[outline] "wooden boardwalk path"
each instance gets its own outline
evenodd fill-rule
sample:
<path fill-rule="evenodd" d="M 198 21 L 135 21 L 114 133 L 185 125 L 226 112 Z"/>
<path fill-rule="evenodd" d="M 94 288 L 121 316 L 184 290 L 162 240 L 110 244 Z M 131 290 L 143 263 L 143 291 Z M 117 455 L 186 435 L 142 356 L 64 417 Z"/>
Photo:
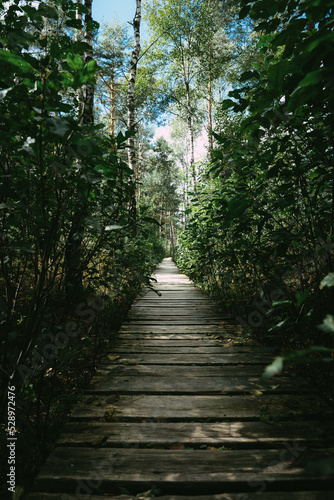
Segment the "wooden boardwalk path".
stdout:
<path fill-rule="evenodd" d="M 35 480 L 35 492 L 27 495 L 26 500 L 123 499 L 144 497 L 177 500 L 196 498 L 200 500 L 243 500 L 260 498 L 271 500 L 322 500 L 334 498 L 333 476 L 324 476 L 324 467 L 321 461 L 332 454 L 334 446 L 333 412 L 305 381 L 285 377 L 261 383 L 258 378 L 273 355 L 266 347 L 238 341 L 241 329 L 232 319 L 219 312 L 213 302 L 199 291 L 176 267 L 170 259 L 165 259 L 155 272 L 161 296 L 149 290 L 133 305 L 127 321 L 122 327 L 115 343 L 111 345 L 98 372 L 91 382 L 82 401 L 77 405 L 54 450 Z"/>

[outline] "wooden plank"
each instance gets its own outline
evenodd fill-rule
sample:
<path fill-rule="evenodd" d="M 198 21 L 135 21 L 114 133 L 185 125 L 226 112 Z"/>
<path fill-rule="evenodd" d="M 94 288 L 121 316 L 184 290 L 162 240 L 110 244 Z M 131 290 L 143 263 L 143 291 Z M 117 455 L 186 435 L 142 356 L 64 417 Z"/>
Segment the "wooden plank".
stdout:
<path fill-rule="evenodd" d="M 191 290 L 200 291 L 195 285 L 185 280 L 174 280 L 174 282 L 164 281 L 160 281 L 160 280 L 156 283 L 152 283 L 153 289 L 154 290 L 161 291 L 186 291 Z M 144 291 L 148 292 L 153 290 L 148 289 L 144 290 Z"/>
<path fill-rule="evenodd" d="M 99 493 L 114 491 L 115 486 L 126 486 L 131 490 L 143 491 L 143 486 L 155 485 L 159 488 L 180 492 L 186 487 L 199 493 L 205 493 L 221 491 L 233 491 L 236 487 L 251 491 L 263 481 L 269 491 L 273 489 L 296 489 L 301 486 L 305 487 L 319 485 L 319 477 L 307 473 L 305 469 L 311 460 L 319 461 L 319 457 L 329 456 L 329 452 L 322 450 L 315 452 L 310 451 L 308 459 L 297 462 L 289 450 L 245 450 L 241 453 L 237 450 L 214 451 L 204 450 L 184 450 L 126 449 L 121 448 L 107 449 L 99 449 L 68 447 L 60 447 L 55 449 L 51 458 L 42 468 L 35 481 L 35 490 L 40 491 L 67 491 L 74 493 L 78 486 L 78 481 L 93 483 Z M 320 482 L 328 487 L 332 486 L 331 478 L 327 477 Z M 300 456 L 302 451 L 294 451 Z M 291 462 L 296 464 L 291 468 Z"/>
<path fill-rule="evenodd" d="M 226 376 L 235 377 L 241 374 L 241 368 L 237 365 L 215 365 L 211 366 L 205 365 L 199 367 L 190 365 L 170 365 L 166 364 L 152 365 L 139 364 L 133 365 L 121 365 L 111 364 L 110 361 L 104 361 L 96 373 L 102 375 L 136 376 L 141 377 L 145 375 L 160 377 L 163 376 L 188 377 L 217 377 Z M 242 365 L 242 372 L 243 376 L 252 376 L 260 377 L 263 373 L 264 369 L 263 365 Z M 279 385 L 281 378 L 275 378 L 272 385 Z"/>
<path fill-rule="evenodd" d="M 154 289 L 145 291 L 145 294 L 140 295 L 147 298 L 151 295 L 153 297 L 158 297 L 162 301 L 169 298 L 173 299 L 178 296 L 185 300 L 198 299 L 202 299 L 206 300 L 212 304 L 210 305 L 214 305 L 214 302 L 210 298 L 197 288 L 193 286 L 186 286 L 170 285 L 172 286 L 164 285 L 155 285 Z"/>
<path fill-rule="evenodd" d="M 227 317 L 230 317 L 230 315 L 216 304 L 207 298 L 205 299 L 200 299 L 199 304 L 196 300 L 196 304 L 192 301 L 188 301 L 185 299 L 181 300 L 184 303 L 183 308 L 186 310 L 191 310 L 204 311 L 216 313 L 223 314 Z M 149 306 L 147 301 L 143 302 L 139 300 L 132 305 L 131 310 L 145 311 L 152 311 L 152 307 L 156 309 L 158 305 L 155 301 L 151 301 L 153 305 Z M 159 308 L 160 306 L 164 311 L 171 312 L 177 312 L 173 307 L 169 305 L 169 301 L 164 299 L 164 300 L 161 299 Z"/>
<path fill-rule="evenodd" d="M 112 379 L 102 375 L 93 377 L 90 384 L 85 392 L 91 394 L 97 393 L 99 394 L 106 393 L 111 394 L 116 393 L 131 394 L 129 393 L 162 394 L 223 394 L 238 393 L 242 394 L 247 393 L 251 394 L 256 393 L 261 397 L 261 392 L 264 394 L 287 394 L 316 393 L 316 390 L 302 380 L 296 380 L 285 377 L 281 377 L 279 386 L 266 382 L 260 383 L 258 377 L 249 377 L 245 376 L 235 377 L 185 377 L 181 379 L 175 376 L 163 377 L 151 377 L 147 376 L 137 377 L 120 377 L 114 376 Z"/>
<path fill-rule="evenodd" d="M 164 422 L 160 423 L 150 420 L 144 423 L 96 422 L 68 422 L 58 441 L 58 445 L 65 446 L 79 445 L 89 447 L 112 446 L 119 446 L 123 445 L 132 446 L 149 444 L 153 446 L 167 446 L 177 443 L 181 443 L 188 446 L 196 446 L 209 445 L 217 447 L 223 446 L 241 449 L 252 447 L 256 449 L 264 447 L 271 448 L 281 447 L 286 442 L 292 441 L 318 447 L 325 448 L 334 444 L 334 431 L 331 423 L 303 422 L 290 421 L 271 424 L 263 422 L 226 422 L 214 423 L 198 422 L 194 423 L 190 422 L 179 423 Z"/>
<path fill-rule="evenodd" d="M 132 306 L 133 307 L 149 307 L 151 303 L 153 307 L 157 307 L 159 303 L 163 307 L 173 307 L 173 305 L 176 305 L 176 299 L 168 298 L 170 299 L 160 297 L 154 293 L 155 297 L 151 299 L 145 295 L 145 302 L 141 296 L 137 296 Z M 181 307 L 198 307 L 202 306 L 207 307 L 215 307 L 219 309 L 218 305 L 208 297 L 202 296 L 197 299 L 189 299 L 185 296 L 177 301 L 181 304 Z M 159 298 L 159 302 L 156 301 L 155 298 Z"/>
<path fill-rule="evenodd" d="M 165 316 L 169 315 L 180 316 L 185 316 L 193 314 L 202 315 L 206 317 L 217 316 L 221 317 L 224 319 L 228 319 L 231 317 L 225 313 L 218 310 L 213 306 L 190 307 L 188 308 L 185 307 L 181 308 L 175 308 L 161 305 L 160 307 L 153 307 L 141 306 L 137 305 L 132 307 L 129 314 L 152 315 L 157 315 L 159 314 Z"/>
<path fill-rule="evenodd" d="M 138 348 L 142 347 L 167 348 L 171 348 L 175 347 L 182 348 L 186 347 L 191 349 L 194 348 L 201 348 L 205 349 L 216 348 L 220 350 L 219 352 L 251 352 L 255 351 L 260 352 L 275 352 L 272 348 L 264 346 L 260 344 L 251 344 L 234 342 L 230 342 L 222 338 L 208 337 L 199 336 L 199 340 L 196 338 L 185 340 L 181 338 L 177 339 L 160 338 L 156 336 L 153 338 L 148 338 L 142 335 L 132 339 L 116 338 L 111 345 L 110 351 L 113 351 L 113 347 L 119 349 Z M 163 352 L 167 352 L 163 348 Z M 211 350 L 208 352 L 215 352 Z"/>
<path fill-rule="evenodd" d="M 175 326 L 184 325 L 200 325 L 200 328 L 202 325 L 207 326 L 220 326 L 220 318 L 216 319 L 206 318 L 201 317 L 190 319 L 186 317 L 165 319 L 160 317 L 146 317 L 141 319 L 136 317 L 128 317 L 126 321 L 122 324 L 132 326 L 134 325 L 151 327 L 152 326 L 164 326 L 168 325 L 171 329 Z"/>
<path fill-rule="evenodd" d="M 118 333 L 118 334 L 115 340 L 132 339 L 145 339 L 168 340 L 191 340 L 198 341 L 203 340 L 204 342 L 209 341 L 217 341 L 224 340 L 228 337 L 230 337 L 229 332 L 224 332 L 224 334 L 214 332 L 200 333 L 185 333 L 181 334 L 169 333 L 162 334 L 156 333 L 139 333 L 133 332 L 131 333 Z"/>
<path fill-rule="evenodd" d="M 168 347 L 177 346 L 184 347 L 207 346 L 218 346 L 222 347 L 229 346 L 229 342 L 222 339 L 215 338 L 213 337 L 193 336 L 193 338 L 188 340 L 184 339 L 180 336 L 177 337 L 172 335 L 170 340 L 168 337 L 162 335 L 146 338 L 145 334 L 140 336 L 136 336 L 127 338 L 120 338 L 120 336 L 113 341 L 111 345 L 120 346 L 136 347 L 137 346 L 170 346 Z M 246 344 L 239 344 L 240 349 L 241 346 Z M 247 350 L 246 346 L 243 350 Z"/>
<path fill-rule="evenodd" d="M 126 355 L 134 353 L 147 353 L 167 355 L 172 354 L 187 354 L 191 355 L 212 354 L 233 353 L 256 354 L 260 355 L 263 354 L 268 354 L 274 357 L 272 349 L 267 347 L 247 348 L 240 346 L 226 345 L 228 346 L 216 345 L 198 345 L 200 346 L 192 345 L 185 346 L 171 345 L 173 346 L 165 345 L 144 345 L 140 342 L 138 342 L 134 345 L 129 345 L 120 343 L 115 345 L 108 351 L 112 354 L 126 354 Z M 236 356 L 236 362 L 238 362 L 238 356 Z"/>
<path fill-rule="evenodd" d="M 136 307 L 140 304 L 140 307 L 148 307 L 177 308 L 198 308 L 203 306 L 206 307 L 218 307 L 213 301 L 207 298 L 189 299 L 185 298 L 181 299 L 177 299 L 167 298 L 162 299 L 162 297 L 156 296 L 156 298 L 145 298 L 139 297 L 132 307 Z"/>
<path fill-rule="evenodd" d="M 188 303 L 187 305 L 189 306 L 192 304 L 197 306 L 201 302 L 208 305 L 212 305 L 212 301 L 204 296 L 201 292 L 192 291 L 186 292 L 181 292 L 163 291 L 160 295 L 154 292 L 149 292 L 144 295 L 141 295 L 140 298 L 144 305 L 146 300 L 163 302 L 174 304 L 172 303 L 178 300 L 182 300 Z"/>
<path fill-rule="evenodd" d="M 259 364 L 266 365 L 272 361 L 273 357 L 265 353 L 264 354 L 260 354 L 249 352 L 242 352 L 237 355 L 225 353 L 203 354 L 199 355 L 193 354 L 169 354 L 168 356 L 164 354 L 144 353 L 138 353 L 120 354 L 114 363 L 139 364 L 168 364 L 199 365 L 222 365 L 231 364 L 235 365 L 242 364 Z"/>
<path fill-rule="evenodd" d="M 120 330 L 120 333 L 184 333 L 217 333 L 226 333 L 224 325 L 220 326 L 214 325 L 209 326 L 205 325 L 177 325 L 171 326 L 167 324 L 166 326 L 155 325 L 148 327 L 136 324 L 132 324 L 130 325 L 123 325 Z"/>
<path fill-rule="evenodd" d="M 141 321 L 146 320 L 152 321 L 153 320 L 167 321 L 178 320 L 178 321 L 183 320 L 187 321 L 196 319 L 215 320 L 226 320 L 226 316 L 212 313 L 204 313 L 200 311 L 191 311 L 193 310 L 186 311 L 182 310 L 182 313 L 177 315 L 173 312 L 166 313 L 159 308 L 158 307 L 155 311 L 142 313 L 135 310 L 132 310 L 128 315 L 126 320 L 131 320 L 136 319 Z"/>
<path fill-rule="evenodd" d="M 123 395 L 117 396 L 88 395 L 75 407 L 72 417 L 76 419 L 101 419 L 110 420 L 120 418 L 141 418 L 172 419 L 176 420 L 193 419 L 206 419 L 211 418 L 220 421 L 228 419 L 236 419 L 241 420 L 266 418 L 267 420 L 288 419 L 294 416 L 303 419 L 321 415 L 329 410 L 320 398 L 316 396 L 302 396 L 270 395 L 256 396 L 214 395 L 208 396 L 180 395 Z"/>
<path fill-rule="evenodd" d="M 334 496 L 334 490 L 330 491 L 320 491 L 311 491 L 289 492 L 288 497 L 286 491 L 280 492 L 266 492 L 265 497 L 262 495 L 261 499 L 272 500 L 333 500 Z M 258 493 L 242 493 L 226 493 L 215 495 L 186 496 L 181 495 L 154 496 L 154 500 L 259 500 L 259 496 Z M 78 500 L 78 494 L 72 495 L 60 493 L 49 494 L 45 493 L 31 493 L 24 497 L 24 499 L 29 500 Z M 139 494 L 135 496 L 123 495 L 112 496 L 106 495 L 101 496 L 89 495 L 89 500 L 137 500 L 153 498 L 148 496 L 147 496 L 147 492 L 144 497 Z"/>

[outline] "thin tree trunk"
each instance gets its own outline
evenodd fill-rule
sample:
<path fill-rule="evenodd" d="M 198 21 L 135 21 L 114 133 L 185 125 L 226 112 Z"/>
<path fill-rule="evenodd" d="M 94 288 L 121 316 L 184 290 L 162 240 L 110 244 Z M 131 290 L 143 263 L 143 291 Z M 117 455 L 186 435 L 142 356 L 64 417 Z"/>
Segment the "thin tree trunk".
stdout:
<path fill-rule="evenodd" d="M 213 149 L 213 139 L 212 132 L 213 128 L 212 113 L 212 83 L 210 78 L 208 86 L 208 133 L 209 149 L 210 157 L 212 157 Z"/>
<path fill-rule="evenodd" d="M 209 149 L 209 153 L 211 160 L 213 157 L 213 137 L 212 133 L 213 129 L 212 112 L 212 85 L 211 64 L 211 45 L 210 43 L 209 64 L 209 72 L 208 93 L 208 135 Z"/>
<path fill-rule="evenodd" d="M 84 90 L 84 98 L 82 120 L 84 125 L 92 125 L 94 122 L 94 85 L 90 83 L 86 83 Z M 85 6 L 88 12 L 85 15 L 85 30 L 84 41 L 88 44 L 90 48 L 86 51 L 85 56 L 85 62 L 86 64 L 93 59 L 93 32 L 88 28 L 88 24 L 92 21 L 92 0 L 85 0 Z"/>
<path fill-rule="evenodd" d="M 115 132 L 115 102 L 114 104 L 115 98 L 115 88 L 114 75 L 113 72 L 111 76 L 110 87 L 110 93 L 111 107 L 110 126 L 110 133 L 112 138 L 114 138 Z"/>
<path fill-rule="evenodd" d="M 78 8 L 76 8 L 76 20 L 78 20 L 82 21 L 82 14 Z M 78 29 L 76 29 L 75 34 L 75 40 L 78 41 L 80 40 L 80 30 Z M 77 0 L 77 4 L 82 4 L 82 0 Z"/>
<path fill-rule="evenodd" d="M 140 34 L 141 12 L 141 0 L 136 0 L 136 9 L 135 16 L 133 20 L 134 38 L 134 46 L 130 66 L 130 72 L 128 85 L 127 106 L 128 110 L 127 123 L 128 132 L 132 132 L 136 130 L 135 103 L 135 88 L 137 67 L 140 51 Z M 135 140 L 133 136 L 128 139 L 128 162 L 133 174 L 133 182 L 136 182 L 136 161 Z M 134 189 L 130 207 L 130 211 L 132 214 L 134 226 L 136 221 L 136 190 Z"/>
<path fill-rule="evenodd" d="M 194 149 L 194 136 L 193 119 L 191 105 L 190 90 L 190 86 L 188 81 L 185 82 L 187 101 L 187 119 L 188 127 L 190 138 L 190 151 L 191 155 L 190 162 L 190 167 L 193 183 L 194 192 L 196 190 L 197 185 L 196 176 L 195 166 Z"/>

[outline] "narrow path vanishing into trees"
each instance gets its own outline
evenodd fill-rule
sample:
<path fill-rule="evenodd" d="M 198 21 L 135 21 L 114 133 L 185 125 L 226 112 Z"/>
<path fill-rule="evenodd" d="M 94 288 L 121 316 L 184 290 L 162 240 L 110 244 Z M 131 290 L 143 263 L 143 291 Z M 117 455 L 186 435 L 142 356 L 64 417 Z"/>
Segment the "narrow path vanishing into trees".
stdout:
<path fill-rule="evenodd" d="M 178 271 L 171 259 L 165 259 L 156 270 L 157 287 L 161 296 L 147 289 L 135 303 L 114 344 L 110 347 L 98 372 L 91 382 L 81 403 L 77 405 L 54 450 L 35 480 L 35 492 L 26 496 L 28 500 L 112 499 L 130 499 L 146 491 L 145 498 L 155 497 L 167 499 L 191 498 L 223 500 L 243 500 L 261 497 L 270 500 L 296 500 L 333 499 L 332 478 L 320 476 L 326 471 L 322 461 L 333 452 L 332 410 L 317 395 L 315 389 L 302 380 L 285 376 L 267 381 L 258 381 L 264 368 L 272 358 L 271 350 L 253 342 L 243 341 L 241 328 L 236 322 L 219 311 L 215 304 Z"/>

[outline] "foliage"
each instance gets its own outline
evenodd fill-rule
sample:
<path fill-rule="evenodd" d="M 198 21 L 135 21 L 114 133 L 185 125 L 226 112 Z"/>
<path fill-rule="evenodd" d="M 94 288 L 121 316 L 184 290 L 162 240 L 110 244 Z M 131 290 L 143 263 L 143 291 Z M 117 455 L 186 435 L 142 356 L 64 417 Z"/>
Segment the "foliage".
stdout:
<path fill-rule="evenodd" d="M 265 334 L 270 327 L 273 335 L 284 331 L 284 342 L 296 348 L 321 340 L 328 348 L 332 348 L 332 337 L 321 335 L 316 327 L 330 310 L 333 290 L 324 290 L 319 294 L 319 285 L 322 277 L 333 270 L 333 217 L 334 211 L 333 188 L 333 68 L 329 41 L 333 39 L 332 23 L 333 19 L 332 2 L 316 1 L 294 1 L 270 2 L 266 0 L 256 2 L 240 1 L 240 17 L 250 16 L 256 25 L 255 30 L 260 35 L 258 49 L 260 54 L 252 68 L 241 76 L 239 86 L 230 91 L 228 99 L 222 104 L 220 130 L 215 135 L 216 144 L 215 161 L 207 166 L 202 185 L 193 201 L 187 226 L 180 239 L 177 255 L 177 263 L 234 313 L 246 328 Z"/>
<path fill-rule="evenodd" d="M 179 181 L 173 156 L 167 141 L 162 137 L 157 139 L 154 149 L 147 161 L 145 170 L 142 175 L 140 193 L 141 191 L 140 201 L 142 211 L 156 223 L 157 234 L 159 234 L 160 239 L 165 242 L 166 250 L 169 244 L 172 253 L 175 242 L 177 215 L 179 208 L 180 198 L 177 192 Z"/>

